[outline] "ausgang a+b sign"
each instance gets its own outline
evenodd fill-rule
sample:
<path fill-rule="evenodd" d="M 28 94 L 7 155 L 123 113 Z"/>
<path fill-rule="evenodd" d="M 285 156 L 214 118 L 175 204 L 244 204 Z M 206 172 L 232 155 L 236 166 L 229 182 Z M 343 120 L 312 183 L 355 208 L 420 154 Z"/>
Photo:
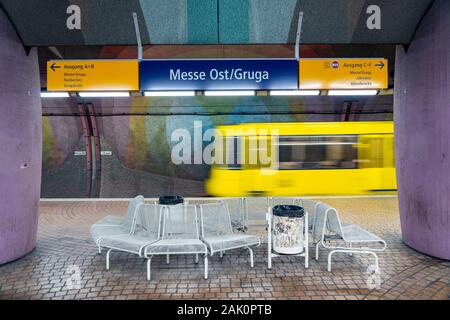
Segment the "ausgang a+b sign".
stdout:
<path fill-rule="evenodd" d="M 297 89 L 298 85 L 298 73 L 297 60 L 293 59 L 211 59 L 197 60 L 194 59 L 190 60 L 142 60 L 140 63 L 140 82 L 141 90 L 149 91 L 166 90 L 248 90 L 281 89 Z"/>
<path fill-rule="evenodd" d="M 139 91 L 139 65 L 137 60 L 52 60 L 47 62 L 47 91 Z"/>

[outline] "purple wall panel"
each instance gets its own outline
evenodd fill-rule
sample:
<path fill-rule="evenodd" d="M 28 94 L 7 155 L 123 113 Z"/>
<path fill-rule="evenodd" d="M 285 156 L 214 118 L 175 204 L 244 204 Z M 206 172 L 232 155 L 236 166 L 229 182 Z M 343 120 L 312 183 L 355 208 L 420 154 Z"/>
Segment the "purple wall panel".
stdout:
<path fill-rule="evenodd" d="M 40 190 L 42 154 L 41 156 L 42 143 L 40 86 L 37 53 L 35 48 L 27 55 L 14 29 L 4 13 L 0 10 L 0 153 L 0 264 L 14 260 L 28 253 L 35 247 L 36 241 L 38 209 Z"/>
<path fill-rule="evenodd" d="M 397 175 L 399 190 L 399 205 L 403 239 L 406 244 L 419 251 L 439 258 L 450 259 L 450 106 L 450 0 L 438 0 L 433 5 L 422 22 L 407 52 L 401 47 L 397 47 L 397 52 L 394 106 L 395 140 Z"/>

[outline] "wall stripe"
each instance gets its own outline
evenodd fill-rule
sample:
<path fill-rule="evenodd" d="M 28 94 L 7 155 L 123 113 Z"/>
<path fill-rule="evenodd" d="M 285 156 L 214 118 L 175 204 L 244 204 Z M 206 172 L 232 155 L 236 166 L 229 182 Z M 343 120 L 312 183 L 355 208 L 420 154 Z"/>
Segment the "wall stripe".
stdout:
<path fill-rule="evenodd" d="M 217 44 L 218 42 L 217 6 L 217 0 L 188 0 L 187 5 L 187 16 L 188 22 L 187 24 L 188 44 Z"/>
<path fill-rule="evenodd" d="M 249 0 L 219 0 L 219 42 L 223 44 L 244 44 L 249 42 Z"/>

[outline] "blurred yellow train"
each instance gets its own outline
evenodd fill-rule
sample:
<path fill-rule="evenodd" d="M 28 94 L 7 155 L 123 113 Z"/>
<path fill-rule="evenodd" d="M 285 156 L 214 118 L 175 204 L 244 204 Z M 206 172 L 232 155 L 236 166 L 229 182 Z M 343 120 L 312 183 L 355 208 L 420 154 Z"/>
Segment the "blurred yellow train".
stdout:
<path fill-rule="evenodd" d="M 276 196 L 367 194 L 375 192 L 393 193 L 397 188 L 395 174 L 393 133 L 393 122 L 387 121 L 378 122 L 319 122 L 297 123 L 251 123 L 217 127 L 214 154 L 215 163 L 211 166 L 210 175 L 206 182 L 206 191 L 212 196 L 246 196 L 253 195 Z"/>

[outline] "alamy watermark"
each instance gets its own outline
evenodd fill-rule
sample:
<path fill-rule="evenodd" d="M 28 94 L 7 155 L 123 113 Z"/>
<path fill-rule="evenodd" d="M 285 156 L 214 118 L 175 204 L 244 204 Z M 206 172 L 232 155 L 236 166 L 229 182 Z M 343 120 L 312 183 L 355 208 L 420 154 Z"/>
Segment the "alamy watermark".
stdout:
<path fill-rule="evenodd" d="M 366 282 L 367 288 L 370 290 L 380 289 L 381 287 L 381 277 L 380 272 L 376 265 L 371 264 L 367 269 L 366 272 L 367 277 Z"/>
<path fill-rule="evenodd" d="M 228 165 L 256 165 L 263 169 L 276 169 L 278 162 L 278 154 L 277 150 L 279 133 L 279 129 L 251 128 L 246 129 L 240 128 L 227 128 L 222 131 L 211 128 L 204 131 L 202 121 L 194 121 L 193 134 L 188 129 L 180 128 L 173 131 L 171 135 L 171 141 L 173 144 L 171 151 L 171 160 L 174 165 L 189 164 Z"/>
<path fill-rule="evenodd" d="M 68 290 L 71 290 L 75 289 L 77 290 L 81 289 L 81 271 L 78 265 L 72 265 L 67 268 L 65 274 L 69 276 L 66 279 L 66 286 Z"/>

